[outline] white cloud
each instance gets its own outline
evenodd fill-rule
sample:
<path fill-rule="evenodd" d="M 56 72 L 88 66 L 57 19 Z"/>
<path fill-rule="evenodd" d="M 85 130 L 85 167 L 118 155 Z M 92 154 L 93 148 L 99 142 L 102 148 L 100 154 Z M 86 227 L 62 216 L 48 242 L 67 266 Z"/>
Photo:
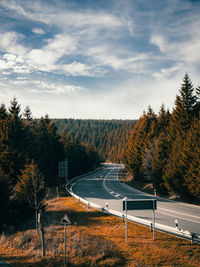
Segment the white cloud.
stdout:
<path fill-rule="evenodd" d="M 200 40 L 198 36 L 196 36 L 198 37 L 190 42 L 184 43 L 180 45 L 181 44 L 177 44 L 177 53 L 181 55 L 183 60 L 189 63 L 199 63 L 200 61 Z"/>
<path fill-rule="evenodd" d="M 25 89 L 26 91 L 34 93 L 47 94 L 53 94 L 57 95 L 64 94 L 74 94 L 85 90 L 85 88 L 80 86 L 78 86 L 71 84 L 64 84 L 54 83 L 46 81 L 38 80 L 34 81 L 30 81 L 25 79 L 18 79 L 12 81 L 11 84 L 13 84 L 17 86 L 26 85 L 28 85 L 28 89 Z"/>
<path fill-rule="evenodd" d="M 66 73 L 71 75 L 74 76 L 90 76 L 93 74 L 91 73 L 90 72 L 91 68 L 88 66 L 82 63 L 78 62 L 73 62 L 70 64 L 63 64 L 62 67 Z"/>
<path fill-rule="evenodd" d="M 40 49 L 33 49 L 28 53 L 26 55 L 27 60 L 29 64 L 33 67 L 37 69 L 37 68 L 44 71 L 52 71 L 58 69 L 58 67 L 56 64 L 57 62 L 61 57 L 69 54 L 76 49 L 76 43 L 74 39 L 67 35 L 57 34 L 59 35 L 54 36 L 54 38 L 50 39 L 47 40 L 47 45 L 46 45 Z"/>
<path fill-rule="evenodd" d="M 126 51 L 125 50 L 122 54 L 121 51 L 114 50 L 113 47 L 105 46 L 107 45 L 101 45 L 103 46 L 99 46 L 88 48 L 87 53 L 86 51 L 87 56 L 91 57 L 98 64 L 102 66 L 109 67 L 110 67 L 114 70 L 124 70 L 128 72 L 137 72 L 139 68 L 143 67 L 144 69 L 145 62 L 149 60 L 151 56 L 147 53 L 137 53 Z"/>
<path fill-rule="evenodd" d="M 24 38 L 25 37 L 21 34 L 17 34 L 16 32 L 6 32 L 4 33 L 0 33 L 0 38 L 1 42 L 0 43 L 0 51 L 4 52 L 4 53 L 6 52 L 14 54 L 21 55 L 23 56 L 27 51 L 27 48 L 24 46 L 20 44 L 20 40 Z"/>
<path fill-rule="evenodd" d="M 33 31 L 32 32 L 36 34 L 42 35 L 46 33 L 45 32 L 43 29 L 39 28 L 35 28 L 31 30 Z"/>
<path fill-rule="evenodd" d="M 21 57 L 13 54 L 4 54 L 0 60 L 0 69 L 5 70 L 12 70 L 12 72 L 19 73 L 30 73 L 30 69 L 29 66 L 26 65 Z M 8 74 L 4 72 L 3 72 L 3 74 Z"/>
<path fill-rule="evenodd" d="M 183 68 L 183 64 L 181 63 L 179 64 L 178 64 L 175 66 L 168 68 L 164 68 L 159 71 L 161 72 L 157 72 L 153 73 L 153 77 L 157 80 L 160 80 L 169 79 L 171 75 L 175 74 Z"/>
<path fill-rule="evenodd" d="M 159 48 L 162 53 L 164 53 L 166 51 L 166 47 L 167 47 L 166 41 L 164 37 L 160 35 L 152 35 L 150 39 L 150 43 L 157 46 Z"/>
<path fill-rule="evenodd" d="M 0 69 L 8 69 L 9 67 L 5 61 L 4 60 L 0 60 Z"/>

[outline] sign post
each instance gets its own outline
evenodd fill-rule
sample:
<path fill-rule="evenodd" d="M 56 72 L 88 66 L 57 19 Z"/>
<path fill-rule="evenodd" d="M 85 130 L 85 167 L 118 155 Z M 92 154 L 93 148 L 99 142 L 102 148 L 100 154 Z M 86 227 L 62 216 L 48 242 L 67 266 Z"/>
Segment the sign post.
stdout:
<path fill-rule="evenodd" d="M 155 240 L 155 211 L 157 208 L 157 200 L 155 199 L 143 199 L 127 200 L 127 198 L 124 198 L 122 203 L 123 205 L 123 210 L 125 210 L 126 220 L 126 230 L 125 228 L 126 236 L 126 242 L 128 242 L 127 227 L 127 211 L 130 210 L 153 210 L 153 240 Z"/>
<path fill-rule="evenodd" d="M 64 235 L 65 233 L 64 241 L 65 239 L 64 244 L 65 248 L 64 253 L 64 264 L 66 264 L 66 244 L 67 230 L 67 225 L 70 225 L 71 223 L 71 222 L 68 216 L 66 215 L 68 214 L 65 214 L 61 222 L 61 223 L 65 225 L 64 227 L 65 231 Z"/>

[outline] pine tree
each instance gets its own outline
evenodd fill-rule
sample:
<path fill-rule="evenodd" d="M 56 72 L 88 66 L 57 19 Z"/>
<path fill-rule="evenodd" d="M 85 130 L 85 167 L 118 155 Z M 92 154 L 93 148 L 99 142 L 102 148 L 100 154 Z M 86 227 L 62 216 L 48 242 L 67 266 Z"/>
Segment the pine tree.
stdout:
<path fill-rule="evenodd" d="M 63 155 L 63 152 L 61 144 L 59 140 L 60 137 L 57 133 L 57 129 L 54 123 L 50 120 L 48 116 L 46 115 L 43 119 L 43 116 L 35 126 L 36 149 L 34 158 L 37 163 L 39 168 L 44 175 L 47 183 L 49 186 L 56 185 L 59 183 L 58 174 L 58 162 L 62 159 Z"/>
<path fill-rule="evenodd" d="M 196 94 L 197 100 L 195 109 L 196 113 L 197 118 L 198 117 L 200 112 L 200 87 L 199 85 L 196 89 Z"/>
<path fill-rule="evenodd" d="M 33 122 L 32 114 L 31 110 L 29 106 L 26 106 L 26 107 L 24 111 L 23 115 L 25 119 L 25 124 L 27 125 L 31 124 L 32 120 Z"/>
<path fill-rule="evenodd" d="M 46 196 L 46 192 L 45 181 L 44 177 L 33 160 L 32 160 L 31 164 L 27 164 L 19 177 L 18 181 L 16 185 L 15 194 L 16 199 L 21 200 L 19 201 L 24 201 L 29 204 L 30 208 L 34 210 L 35 211 L 36 223 L 36 229 L 38 229 L 38 220 L 37 216 L 40 209 L 44 208 L 44 201 Z"/>
<path fill-rule="evenodd" d="M 180 155 L 181 168 L 183 172 L 184 176 L 184 185 L 186 188 L 187 196 L 200 199 L 200 145 L 199 147 L 200 141 L 200 118 L 195 118 L 191 124 L 191 127 L 189 131 L 185 140 L 184 141 Z"/>
<path fill-rule="evenodd" d="M 7 112 L 4 104 L 3 103 L 0 107 L 0 122 L 3 120 L 5 120 L 7 116 Z"/>
<path fill-rule="evenodd" d="M 175 105 L 172 114 L 168 130 L 168 138 L 169 136 L 171 142 L 173 142 L 176 138 L 176 133 L 179 132 L 184 138 L 184 136 L 188 129 L 189 129 L 191 120 L 194 118 L 195 112 L 196 101 L 196 97 L 193 93 L 194 89 L 191 81 L 187 73 L 184 78 L 183 83 L 179 92 L 180 94 L 176 96 Z"/>
<path fill-rule="evenodd" d="M 158 130 L 159 134 L 161 132 L 165 132 L 166 134 L 167 128 L 169 125 L 170 117 L 171 115 L 168 109 L 166 112 L 164 104 L 162 104 L 159 111 L 158 116 Z"/>
<path fill-rule="evenodd" d="M 180 159 L 180 155 L 183 145 L 183 141 L 186 137 L 188 131 L 189 131 L 191 123 L 195 115 L 196 98 L 193 94 L 194 89 L 189 77 L 187 73 L 184 78 L 183 83 L 179 92 L 181 94 L 176 97 L 175 106 L 170 120 L 168 129 L 167 134 L 168 142 L 169 146 L 168 163 L 166 164 L 163 178 L 165 182 L 165 186 L 169 189 L 168 190 L 180 195 L 183 197 L 187 197 L 187 190 L 184 184 L 184 172 L 181 167 Z"/>
<path fill-rule="evenodd" d="M 153 185 L 155 189 L 159 192 L 163 194 L 167 194 L 167 190 L 164 184 L 163 176 L 164 168 L 167 162 L 168 146 L 168 142 L 165 134 L 163 133 L 165 132 L 161 132 L 158 138 L 155 143 L 155 147 L 153 151 L 152 169 L 151 176 Z"/>
<path fill-rule="evenodd" d="M 155 136 L 157 131 L 157 121 L 156 116 L 150 106 L 148 109 L 147 115 L 144 111 L 143 115 L 138 121 L 132 133 L 124 151 L 124 153 L 123 160 L 127 168 L 131 173 L 132 174 L 134 179 L 139 180 L 143 180 L 144 178 L 144 174 L 146 173 L 146 169 L 148 168 L 146 164 L 146 157 L 151 146 L 151 143 Z"/>
<path fill-rule="evenodd" d="M 24 125 L 21 118 L 20 111 L 20 106 L 15 98 L 11 101 L 11 105 L 9 109 L 8 113 L 3 121 L 0 125 L 0 166 L 4 172 L 10 176 L 11 181 L 14 186 L 16 182 L 18 174 L 20 173 L 20 171 L 24 166 L 27 156 L 27 139 L 26 132 L 24 128 Z"/>
<path fill-rule="evenodd" d="M 1 168 L 0 169 L 0 204 L 1 202 L 0 209 L 0 215 L 1 213 L 0 220 L 0 226 L 4 224 L 8 223 L 9 211 L 9 199 L 11 194 L 9 180 L 9 176 L 5 174 Z"/>

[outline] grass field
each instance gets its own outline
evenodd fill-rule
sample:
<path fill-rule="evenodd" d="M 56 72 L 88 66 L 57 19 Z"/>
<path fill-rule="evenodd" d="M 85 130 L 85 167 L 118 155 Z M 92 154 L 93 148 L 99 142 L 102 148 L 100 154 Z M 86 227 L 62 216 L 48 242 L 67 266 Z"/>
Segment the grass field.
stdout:
<path fill-rule="evenodd" d="M 67 266 L 135 266 L 139 267 L 148 266 L 200 266 L 200 245 L 197 244 L 191 245 L 189 241 L 182 240 L 156 231 L 156 240 L 152 241 L 152 232 L 146 227 L 140 226 L 131 222 L 128 223 L 128 234 L 129 238 L 128 243 L 125 243 L 125 226 L 121 219 L 111 216 L 105 214 L 78 204 L 78 200 L 74 200 L 69 196 L 66 195 L 60 187 L 60 199 L 56 198 L 56 193 L 52 189 L 51 197 L 47 202 L 45 235 L 46 255 L 42 260 L 41 253 L 41 246 L 40 237 L 33 228 L 33 219 L 20 226 L 22 228 L 7 234 L 1 234 L 0 239 L 0 259 L 8 262 L 17 267 L 34 266 L 64 266 L 64 225 L 61 224 L 61 220 L 66 213 L 73 224 L 67 227 Z"/>

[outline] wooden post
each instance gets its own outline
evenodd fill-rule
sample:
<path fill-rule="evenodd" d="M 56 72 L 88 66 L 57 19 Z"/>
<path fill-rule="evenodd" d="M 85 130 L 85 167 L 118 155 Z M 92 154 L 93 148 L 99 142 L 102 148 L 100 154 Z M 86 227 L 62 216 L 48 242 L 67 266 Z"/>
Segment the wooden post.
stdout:
<path fill-rule="evenodd" d="M 44 232 L 44 228 L 41 228 L 41 236 L 42 250 L 42 259 L 45 255 L 45 245 Z"/>
<path fill-rule="evenodd" d="M 42 259 L 45 255 L 45 244 L 44 229 L 44 223 L 42 211 L 40 208 L 39 213 L 39 222 L 41 235 L 41 239 L 42 255 Z"/>

